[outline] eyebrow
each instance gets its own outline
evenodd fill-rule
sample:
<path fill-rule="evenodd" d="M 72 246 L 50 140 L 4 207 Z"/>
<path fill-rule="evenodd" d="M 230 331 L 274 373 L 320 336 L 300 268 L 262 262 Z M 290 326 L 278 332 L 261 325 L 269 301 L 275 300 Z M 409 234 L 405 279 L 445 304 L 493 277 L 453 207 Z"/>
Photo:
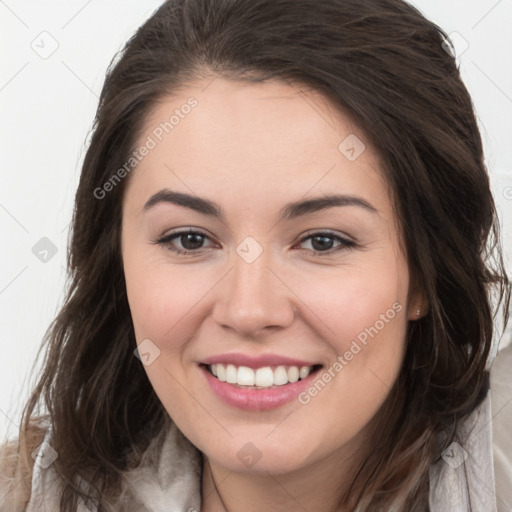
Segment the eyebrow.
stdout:
<path fill-rule="evenodd" d="M 350 206 L 355 206 L 360 207 L 372 213 L 379 214 L 378 210 L 367 201 L 360 197 L 352 195 L 337 195 L 326 195 L 315 198 L 289 203 L 282 208 L 280 212 L 280 220 L 290 220 L 307 214 L 316 212 L 335 207 Z M 156 205 L 162 203 L 169 203 L 188 208 L 205 215 L 217 218 L 224 222 L 225 220 L 221 207 L 216 203 L 210 200 L 186 193 L 173 191 L 168 189 L 162 189 L 150 197 L 144 206 L 143 211 L 147 211 Z"/>

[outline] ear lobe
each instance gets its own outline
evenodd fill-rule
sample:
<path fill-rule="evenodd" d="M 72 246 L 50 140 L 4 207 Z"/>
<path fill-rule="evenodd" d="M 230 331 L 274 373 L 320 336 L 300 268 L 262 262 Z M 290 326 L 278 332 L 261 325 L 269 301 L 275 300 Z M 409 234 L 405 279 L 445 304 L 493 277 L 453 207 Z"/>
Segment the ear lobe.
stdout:
<path fill-rule="evenodd" d="M 409 302 L 408 313 L 408 319 L 413 322 L 422 318 L 428 314 L 429 305 L 429 301 L 423 293 L 414 293 L 411 297 Z"/>

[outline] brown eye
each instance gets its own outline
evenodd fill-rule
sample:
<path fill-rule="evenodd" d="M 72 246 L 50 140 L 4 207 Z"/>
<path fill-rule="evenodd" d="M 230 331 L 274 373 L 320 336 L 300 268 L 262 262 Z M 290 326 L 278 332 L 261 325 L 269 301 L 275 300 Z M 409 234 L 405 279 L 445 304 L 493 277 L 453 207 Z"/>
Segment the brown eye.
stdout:
<path fill-rule="evenodd" d="M 340 250 L 354 247 L 356 243 L 352 241 L 328 232 L 317 232 L 319 233 L 314 233 L 302 239 L 300 243 L 310 242 L 311 251 L 318 253 L 331 253 Z"/>
<path fill-rule="evenodd" d="M 185 250 L 192 250 L 199 249 L 202 245 L 205 237 L 201 234 L 195 233 L 188 233 L 179 235 L 179 239 L 182 245 Z"/>
<path fill-rule="evenodd" d="M 186 254 L 199 253 L 201 249 L 206 248 L 203 244 L 207 241 L 211 241 L 210 237 L 201 231 L 194 231 L 191 229 L 188 230 L 171 233 L 160 238 L 154 243 L 161 245 L 178 254 Z"/>

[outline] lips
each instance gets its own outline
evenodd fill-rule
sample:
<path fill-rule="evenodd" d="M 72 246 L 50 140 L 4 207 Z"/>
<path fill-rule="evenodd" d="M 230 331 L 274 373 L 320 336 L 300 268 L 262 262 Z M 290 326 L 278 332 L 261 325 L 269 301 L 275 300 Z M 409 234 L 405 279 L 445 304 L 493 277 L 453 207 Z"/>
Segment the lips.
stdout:
<path fill-rule="evenodd" d="M 313 375 L 323 366 L 319 363 L 270 354 L 258 356 L 250 356 L 243 354 L 224 354 L 205 359 L 200 365 L 211 389 L 221 400 L 229 405 L 242 409 L 251 410 L 263 410 L 278 407 L 292 400 L 304 389 L 309 385 Z"/>
<path fill-rule="evenodd" d="M 202 361 L 203 364 L 210 365 L 219 363 L 224 365 L 231 364 L 238 367 L 243 366 L 250 368 L 256 369 L 268 366 L 274 367 L 281 366 L 288 366 L 309 367 L 321 364 L 316 361 L 311 361 L 301 360 L 279 355 L 271 354 L 267 354 L 256 356 L 251 356 L 246 354 L 236 353 L 227 354 L 212 356 Z"/>

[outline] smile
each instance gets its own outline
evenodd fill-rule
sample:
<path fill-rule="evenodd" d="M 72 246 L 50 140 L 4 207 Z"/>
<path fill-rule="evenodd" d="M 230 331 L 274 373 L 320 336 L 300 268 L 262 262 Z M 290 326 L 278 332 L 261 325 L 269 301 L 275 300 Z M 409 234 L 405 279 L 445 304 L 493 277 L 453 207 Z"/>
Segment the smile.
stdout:
<path fill-rule="evenodd" d="M 198 365 L 206 381 L 207 386 L 216 397 L 229 406 L 248 411 L 261 411 L 274 409 L 295 401 L 298 395 L 311 385 L 322 365 L 278 355 L 249 356 L 244 354 L 226 354 L 212 357 L 205 360 Z"/>
<path fill-rule="evenodd" d="M 307 378 L 317 365 L 309 366 L 281 365 L 274 367 L 270 366 L 266 366 L 254 369 L 246 366 L 236 366 L 233 364 L 224 364 L 218 363 L 206 366 L 210 373 L 220 381 L 237 386 L 254 389 L 262 389 L 276 387 L 296 382 L 303 379 Z"/>

